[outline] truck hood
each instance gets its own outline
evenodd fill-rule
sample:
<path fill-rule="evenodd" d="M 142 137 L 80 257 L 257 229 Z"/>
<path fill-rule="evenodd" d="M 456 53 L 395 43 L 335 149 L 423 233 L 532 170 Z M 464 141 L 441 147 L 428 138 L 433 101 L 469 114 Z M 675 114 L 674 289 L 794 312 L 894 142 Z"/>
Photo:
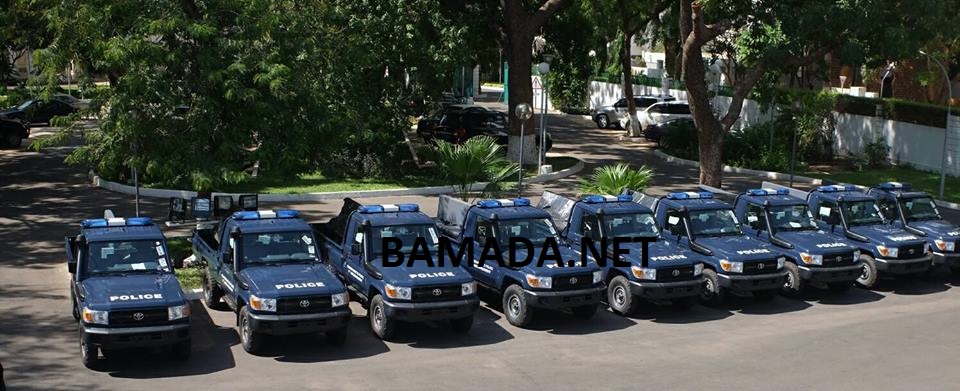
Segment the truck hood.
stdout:
<path fill-rule="evenodd" d="M 385 267 L 376 262 L 376 268 L 382 273 L 384 280 L 388 283 L 423 285 L 452 284 L 459 284 L 469 282 L 473 280 L 472 276 L 462 267 L 451 265 L 451 259 L 444 258 L 444 267 L 439 267 L 437 263 L 438 257 L 433 257 L 434 267 L 430 267 L 425 260 L 417 260 L 408 265 L 406 261 L 400 266 Z M 388 260 L 396 261 L 396 257 L 390 257 Z M 461 265 L 465 265 L 468 260 L 464 259 Z"/>
<path fill-rule="evenodd" d="M 649 267 L 654 268 L 690 266 L 702 262 L 701 258 L 690 251 L 684 250 L 677 245 L 661 239 L 656 242 L 648 245 L 649 257 Z M 628 261 L 637 266 L 641 265 L 642 243 L 630 243 L 627 247 L 630 251 L 629 255 L 625 257 Z"/>
<path fill-rule="evenodd" d="M 98 276 L 85 279 L 81 284 L 85 298 L 85 305 L 91 309 L 98 310 L 114 310 L 182 305 L 186 302 L 178 281 L 173 274 L 129 274 L 125 276 Z"/>
<path fill-rule="evenodd" d="M 860 226 L 852 227 L 851 231 L 864 236 L 871 240 L 874 244 L 878 244 L 886 246 L 895 247 L 905 245 L 911 245 L 925 243 L 925 239 L 910 233 L 900 228 L 887 225 L 872 225 L 870 226 Z"/>
<path fill-rule="evenodd" d="M 345 290 L 344 285 L 320 263 L 305 263 L 301 264 L 285 264 L 274 266 L 253 266 L 245 268 L 240 272 L 241 277 L 250 285 L 250 289 L 255 295 L 265 297 L 276 297 L 314 295 L 327 295 L 340 293 Z"/>
<path fill-rule="evenodd" d="M 811 230 L 807 231 L 795 231 L 778 233 L 777 237 L 794 245 L 794 250 L 811 254 L 833 254 L 843 252 L 851 252 L 857 249 L 847 242 L 834 236 L 825 234 L 825 232 L 817 230 Z"/>
<path fill-rule="evenodd" d="M 594 262 L 590 262 L 585 266 L 581 266 L 581 256 L 570 248 L 561 245 L 559 248 L 559 254 L 565 265 L 570 260 L 574 261 L 574 267 L 565 266 L 563 267 L 558 266 L 556 260 L 545 260 L 542 266 L 537 266 L 537 262 L 539 258 L 544 251 L 543 247 L 536 247 L 533 251 L 532 260 L 530 264 L 521 268 L 521 272 L 543 276 L 549 276 L 566 275 L 591 272 L 600 270 L 599 266 Z M 523 261 L 526 257 L 528 252 L 521 247 L 517 249 L 516 256 L 518 261 Z M 508 253 L 504 252 L 505 261 L 507 261 Z"/>
<path fill-rule="evenodd" d="M 932 240 L 939 239 L 954 240 L 960 238 L 960 228 L 944 220 L 928 220 L 922 221 L 911 222 L 909 225 L 926 233 L 928 238 Z"/>
<path fill-rule="evenodd" d="M 714 256 L 731 261 L 756 261 L 773 259 L 783 255 L 778 251 L 773 249 L 768 245 L 758 240 L 745 236 L 728 236 L 726 237 L 714 237 L 700 238 L 696 240 L 698 244 L 702 245 L 713 251 Z"/>

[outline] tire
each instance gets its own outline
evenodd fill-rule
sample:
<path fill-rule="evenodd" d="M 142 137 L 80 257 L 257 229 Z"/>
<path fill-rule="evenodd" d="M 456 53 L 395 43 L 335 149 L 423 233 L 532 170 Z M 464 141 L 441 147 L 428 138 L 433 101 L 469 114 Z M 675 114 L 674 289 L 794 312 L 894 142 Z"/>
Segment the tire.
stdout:
<path fill-rule="evenodd" d="M 71 289 L 71 293 L 72 311 L 72 315 L 76 321 L 80 321 L 80 311 L 75 298 L 75 295 L 72 288 Z"/>
<path fill-rule="evenodd" d="M 705 268 L 703 271 L 704 285 L 700 295 L 700 302 L 709 306 L 716 306 L 721 305 L 724 301 L 726 293 L 724 289 L 719 284 L 719 278 L 716 272 L 710 269 Z"/>
<path fill-rule="evenodd" d="M 388 340 L 392 338 L 395 332 L 396 326 L 396 320 L 390 319 L 386 314 L 384 301 L 381 295 L 376 295 L 371 301 L 368 310 L 368 316 L 372 330 L 377 336 L 379 338 L 383 340 Z"/>
<path fill-rule="evenodd" d="M 599 307 L 599 304 L 594 304 L 592 305 L 588 305 L 576 307 L 572 308 L 572 313 L 574 317 L 584 320 L 588 320 L 594 317 Z"/>
<path fill-rule="evenodd" d="M 638 301 L 633 296 L 630 291 L 630 284 L 626 277 L 622 276 L 616 276 L 609 282 L 607 289 L 607 302 L 612 311 L 623 316 L 628 316 L 636 312 L 638 305 Z"/>
<path fill-rule="evenodd" d="M 325 334 L 325 338 L 328 345 L 335 346 L 343 346 L 347 340 L 348 330 L 347 326 L 346 326 L 333 330 L 327 331 Z"/>
<path fill-rule="evenodd" d="M 696 305 L 699 301 L 699 296 L 691 296 L 689 297 L 679 298 L 672 301 L 673 306 L 682 309 L 689 309 Z"/>
<path fill-rule="evenodd" d="M 458 334 L 467 334 L 472 327 L 474 320 L 474 315 L 470 315 L 470 316 L 462 318 L 450 320 L 451 329 Z"/>
<path fill-rule="evenodd" d="M 8 131 L 3 134 L 3 138 L 2 143 L 4 147 L 15 148 L 19 147 L 22 143 L 22 139 L 18 133 L 13 131 Z"/>
<path fill-rule="evenodd" d="M 866 254 L 861 254 L 860 259 L 862 263 L 862 272 L 860 277 L 856 281 L 857 284 L 865 288 L 872 288 L 876 286 L 878 281 L 878 277 L 876 265 L 874 258 Z"/>
<path fill-rule="evenodd" d="M 91 342 L 89 337 L 85 333 L 81 331 L 80 341 L 81 361 L 86 368 L 95 370 L 100 368 L 100 360 L 98 356 L 98 348 Z"/>
<path fill-rule="evenodd" d="M 784 269 L 786 272 L 786 280 L 780 290 L 785 296 L 795 297 L 799 296 L 803 288 L 798 266 L 791 262 L 785 262 Z"/>
<path fill-rule="evenodd" d="M 601 114 L 597 116 L 595 121 L 599 129 L 605 129 L 610 126 L 609 117 L 605 114 Z"/>
<path fill-rule="evenodd" d="M 828 289 L 833 292 L 845 292 L 851 289 L 853 285 L 851 282 L 832 282 L 827 284 Z"/>
<path fill-rule="evenodd" d="M 245 351 L 251 354 L 257 354 L 261 348 L 263 336 L 253 330 L 250 324 L 250 315 L 246 306 L 242 306 L 240 310 L 240 320 L 239 329 L 241 343 Z"/>
<path fill-rule="evenodd" d="M 204 303 L 208 308 L 215 309 L 219 309 L 223 308 L 223 303 L 221 300 L 224 294 L 220 287 L 214 284 L 210 279 L 206 271 L 203 275 L 202 288 L 203 286 L 203 293 L 202 298 Z"/>
<path fill-rule="evenodd" d="M 779 290 L 777 289 L 770 290 L 758 290 L 753 292 L 753 296 L 757 301 L 766 302 L 772 301 L 777 295 Z"/>
<path fill-rule="evenodd" d="M 192 340 L 188 338 L 187 340 L 178 343 L 172 346 L 173 357 L 178 361 L 186 361 L 190 359 L 192 351 Z"/>
<path fill-rule="evenodd" d="M 532 322 L 534 315 L 532 310 L 527 304 L 521 287 L 513 283 L 504 291 L 502 299 L 504 313 L 507 319 L 510 324 L 519 327 L 526 327 Z"/>

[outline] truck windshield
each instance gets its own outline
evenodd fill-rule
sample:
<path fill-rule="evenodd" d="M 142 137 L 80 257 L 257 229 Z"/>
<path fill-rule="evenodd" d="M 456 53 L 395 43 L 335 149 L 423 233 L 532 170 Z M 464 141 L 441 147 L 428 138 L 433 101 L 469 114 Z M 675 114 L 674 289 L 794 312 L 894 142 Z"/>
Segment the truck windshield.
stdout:
<path fill-rule="evenodd" d="M 243 235 L 243 261 L 248 264 L 268 264 L 275 263 L 313 261 L 317 259 L 316 250 L 311 233 L 306 231 L 294 231 L 290 232 L 275 232 Z"/>
<path fill-rule="evenodd" d="M 716 209 L 714 210 L 708 210 L 690 211 L 689 216 L 691 229 L 694 236 L 712 236 L 743 235 L 733 211 L 729 209 Z"/>
<path fill-rule="evenodd" d="M 405 254 L 411 253 L 417 237 L 423 237 L 431 254 L 435 253 L 438 248 L 438 235 L 435 226 L 428 224 L 420 225 L 403 225 L 376 227 L 372 228 L 371 250 L 374 255 L 380 255 L 382 252 L 382 239 L 390 237 L 399 238 L 403 245 L 400 251 Z"/>
<path fill-rule="evenodd" d="M 539 246 L 545 243 L 546 238 L 551 237 L 559 243 L 556 231 L 551 221 L 546 218 L 539 218 L 535 219 L 500 220 L 497 225 L 496 236 L 502 248 L 507 248 L 510 237 L 522 237 L 531 241 L 534 246 Z"/>
<path fill-rule="evenodd" d="M 902 199 L 899 202 L 905 218 L 909 221 L 936 220 L 940 220 L 941 217 L 934 201 L 929 197 L 916 197 L 918 198 Z"/>
<path fill-rule="evenodd" d="M 812 215 L 806 205 L 787 205 L 783 206 L 777 206 L 771 207 L 768 213 L 771 224 L 776 231 L 783 231 L 815 230 L 819 228 L 815 223 Z"/>
<path fill-rule="evenodd" d="M 874 200 L 865 200 L 861 201 L 848 201 L 842 203 L 842 210 L 846 223 L 851 226 L 880 224 L 884 222 L 883 218 L 880 215 L 879 208 Z"/>
<path fill-rule="evenodd" d="M 161 241 L 155 240 L 136 240 L 134 241 L 124 241 L 90 242 L 86 269 L 89 274 L 136 273 L 161 271 L 170 272 L 167 256 Z"/>
<path fill-rule="evenodd" d="M 659 233 L 655 223 L 653 215 L 649 213 L 636 213 L 634 214 L 608 215 L 604 217 L 604 233 L 609 237 L 634 237 L 657 236 Z"/>

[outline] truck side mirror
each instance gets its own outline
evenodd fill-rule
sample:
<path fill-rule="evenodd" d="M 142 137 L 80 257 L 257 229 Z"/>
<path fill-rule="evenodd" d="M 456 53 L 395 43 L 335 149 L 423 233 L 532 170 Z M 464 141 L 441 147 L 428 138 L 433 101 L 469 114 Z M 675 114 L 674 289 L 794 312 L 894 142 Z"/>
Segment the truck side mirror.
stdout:
<path fill-rule="evenodd" d="M 359 255 L 363 252 L 362 251 L 361 243 L 357 243 L 355 242 L 351 244 L 351 254 L 354 255 Z"/>

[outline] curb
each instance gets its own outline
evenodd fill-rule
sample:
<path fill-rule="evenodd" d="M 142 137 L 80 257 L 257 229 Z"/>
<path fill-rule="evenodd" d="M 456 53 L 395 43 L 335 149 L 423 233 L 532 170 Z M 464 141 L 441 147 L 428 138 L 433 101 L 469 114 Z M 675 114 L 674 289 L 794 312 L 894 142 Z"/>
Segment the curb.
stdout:
<path fill-rule="evenodd" d="M 776 172 L 747 169 L 743 168 L 724 165 L 723 171 L 731 173 L 749 174 L 770 179 L 783 180 L 789 180 L 790 176 L 787 174 Z M 695 161 L 680 158 L 664 153 L 659 150 L 653 150 L 654 154 L 670 163 L 687 166 L 695 167 L 699 167 L 699 163 Z M 821 179 L 802 176 L 798 175 L 794 175 L 794 182 L 804 182 L 816 186 L 823 184 Z M 954 210 L 960 210 L 960 204 L 956 203 L 939 200 L 933 200 L 938 207 Z M 865 189 L 867 187 L 857 185 Z"/>
<path fill-rule="evenodd" d="M 456 190 L 454 186 L 435 186 L 429 187 L 333 192 L 326 192 L 295 194 L 258 194 L 258 199 L 263 202 L 290 202 L 340 200 L 347 197 L 354 198 L 387 197 L 417 195 L 425 196 L 430 195 L 453 194 Z M 542 183 L 570 176 L 578 173 L 584 169 L 584 162 L 578 158 L 578 163 L 571 167 L 551 173 L 539 175 L 529 178 L 525 178 L 525 183 Z M 196 197 L 197 193 L 193 191 L 145 188 L 140 187 L 140 197 L 167 198 L 189 198 Z M 91 170 L 89 175 L 94 186 L 115 192 L 131 195 L 136 193 L 136 187 L 105 180 L 97 175 Z M 486 187 L 488 183 L 473 183 L 468 191 L 479 191 Z M 237 196 L 244 193 L 224 193 L 216 192 L 211 195 L 226 195 Z"/>

